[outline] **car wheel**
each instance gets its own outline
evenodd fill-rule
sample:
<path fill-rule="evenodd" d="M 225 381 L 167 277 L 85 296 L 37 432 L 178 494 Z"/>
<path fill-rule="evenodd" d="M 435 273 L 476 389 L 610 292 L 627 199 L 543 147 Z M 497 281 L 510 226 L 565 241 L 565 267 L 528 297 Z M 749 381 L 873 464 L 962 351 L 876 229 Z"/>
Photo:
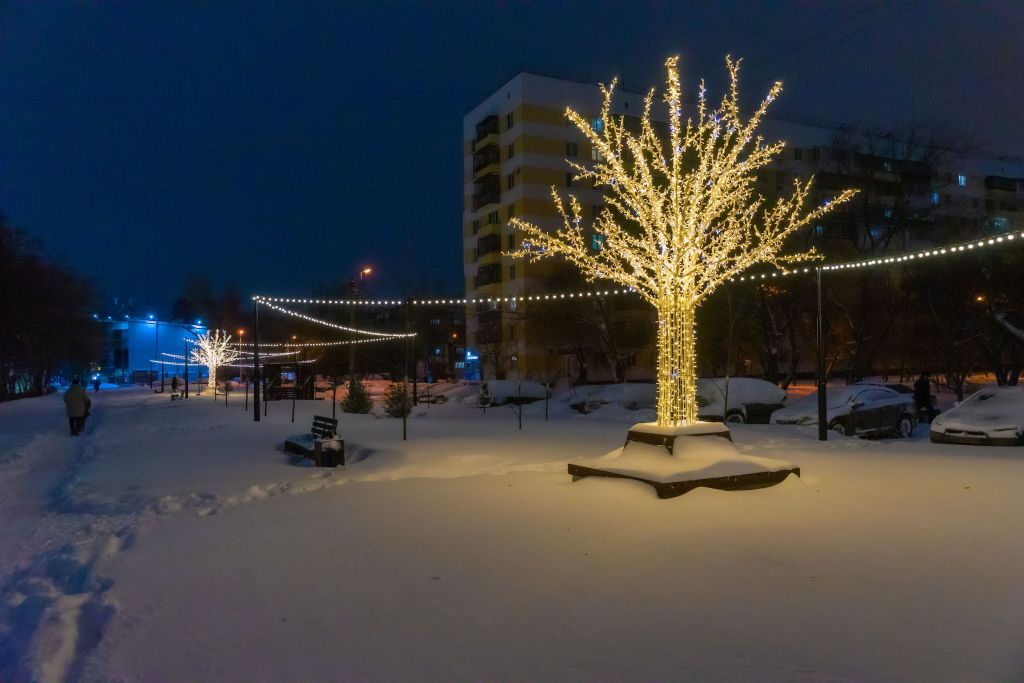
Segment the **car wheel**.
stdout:
<path fill-rule="evenodd" d="M 733 412 L 726 416 L 725 423 L 740 424 L 744 424 L 746 421 L 744 416 L 742 412 L 738 411 Z"/>
<path fill-rule="evenodd" d="M 909 438 L 912 434 L 914 427 L 912 420 L 909 416 L 901 416 L 897 424 L 896 433 L 901 438 Z"/>
<path fill-rule="evenodd" d="M 829 428 L 833 431 L 840 435 L 845 436 L 849 435 L 850 431 L 846 424 L 844 422 L 837 420 L 830 424 Z"/>

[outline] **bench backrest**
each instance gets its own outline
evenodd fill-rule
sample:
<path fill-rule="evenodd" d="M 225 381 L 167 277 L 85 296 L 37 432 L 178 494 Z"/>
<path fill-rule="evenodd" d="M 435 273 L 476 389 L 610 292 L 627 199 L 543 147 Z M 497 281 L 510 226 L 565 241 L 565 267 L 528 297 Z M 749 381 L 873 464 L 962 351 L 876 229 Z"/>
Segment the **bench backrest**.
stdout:
<path fill-rule="evenodd" d="M 337 424 L 337 419 L 322 416 L 314 416 L 311 432 L 315 437 L 322 438 L 330 438 L 336 436 Z"/>

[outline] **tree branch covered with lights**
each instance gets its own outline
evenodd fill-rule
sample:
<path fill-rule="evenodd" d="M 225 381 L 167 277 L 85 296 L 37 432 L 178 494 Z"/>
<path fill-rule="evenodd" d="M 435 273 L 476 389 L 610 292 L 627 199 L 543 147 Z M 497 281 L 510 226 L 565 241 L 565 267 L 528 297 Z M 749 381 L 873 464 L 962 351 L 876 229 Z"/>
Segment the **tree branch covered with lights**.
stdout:
<path fill-rule="evenodd" d="M 208 369 L 208 386 L 216 389 L 216 381 L 217 369 L 221 366 L 236 362 L 240 357 L 236 347 L 231 342 L 231 336 L 220 330 L 215 330 L 208 333 L 199 335 L 194 342 L 194 346 L 191 352 L 191 361 L 198 365 L 206 365 Z"/>
<path fill-rule="evenodd" d="M 565 114 L 595 147 L 598 160 L 588 166 L 567 160 L 579 180 L 589 180 L 604 191 L 605 203 L 589 230 L 602 238 L 599 250 L 591 249 L 584 230 L 581 204 L 573 194 L 565 201 L 553 187 L 552 197 L 564 224 L 553 232 L 516 218 L 511 223 L 526 236 L 513 256 L 535 260 L 560 255 L 579 268 L 589 280 L 609 280 L 634 289 L 658 311 L 658 425 L 693 424 L 697 419 L 696 388 L 695 309 L 719 286 L 755 264 L 764 263 L 780 267 L 818 257 L 815 251 L 785 255 L 779 254 L 788 235 L 813 222 L 854 194 L 848 190 L 819 206 L 807 208 L 812 182 L 795 179 L 792 194 L 771 204 L 755 191 L 758 170 L 772 162 L 783 151 L 783 142 L 767 143 L 756 132 L 769 105 L 782 91 L 777 81 L 749 118 L 741 116 L 738 94 L 739 61 L 725 59 L 731 86 L 716 109 L 709 108 L 702 80 L 698 94 L 695 116 L 684 120 L 676 56 L 667 60 L 667 88 L 662 98 L 667 109 L 667 141 L 657 132 L 651 116 L 655 106 L 655 90 L 648 92 L 638 130 L 628 130 L 625 117 L 611 114 L 615 82 L 603 87 L 602 126 L 595 127 L 570 107 Z"/>

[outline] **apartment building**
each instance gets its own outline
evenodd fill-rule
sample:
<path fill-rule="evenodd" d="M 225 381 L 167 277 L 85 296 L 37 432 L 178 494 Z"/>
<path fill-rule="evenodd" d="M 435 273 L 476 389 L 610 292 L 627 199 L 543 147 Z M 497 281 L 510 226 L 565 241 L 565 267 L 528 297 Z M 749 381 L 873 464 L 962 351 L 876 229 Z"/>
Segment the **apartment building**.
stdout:
<path fill-rule="evenodd" d="M 860 188 L 858 199 L 813 227 L 810 238 L 824 254 L 836 256 L 908 249 L 920 243 L 940 241 L 949 234 L 1008 231 L 1024 227 L 1024 163 L 937 150 L 921 151 L 919 136 L 896 137 L 768 119 L 761 127 L 766 139 L 787 142 L 784 154 L 760 175 L 764 194 L 788 193 L 794 179 L 816 175 L 815 201 L 826 201 L 846 187 Z M 564 117 L 569 106 L 599 127 L 603 99 L 599 86 L 521 72 L 470 110 L 463 120 L 464 209 L 462 230 L 466 298 L 526 296 L 564 290 L 573 277 L 568 266 L 554 259 L 529 264 L 504 255 L 519 246 L 509 219 L 517 216 L 543 227 L 557 228 L 562 222 L 551 200 L 551 188 L 576 196 L 591 216 L 602 203 L 601 191 L 575 183 L 566 159 L 590 162 L 596 154 L 580 131 Z M 617 374 L 610 363 L 552 341 L 539 303 L 529 312 L 523 303 L 505 301 L 467 307 L 467 357 L 479 356 L 481 378 L 520 376 L 544 381 L 564 376 L 596 380 L 652 378 L 654 363 L 653 347 L 636 334 L 616 362 L 622 366 Z M 631 296 L 608 301 L 600 326 L 635 332 L 654 325 L 649 312 Z M 644 95 L 618 90 L 612 112 L 628 118 L 641 116 Z M 600 248 L 600 235 L 591 235 L 594 250 Z M 590 372 L 580 372 L 580 365 L 590 363 Z"/>

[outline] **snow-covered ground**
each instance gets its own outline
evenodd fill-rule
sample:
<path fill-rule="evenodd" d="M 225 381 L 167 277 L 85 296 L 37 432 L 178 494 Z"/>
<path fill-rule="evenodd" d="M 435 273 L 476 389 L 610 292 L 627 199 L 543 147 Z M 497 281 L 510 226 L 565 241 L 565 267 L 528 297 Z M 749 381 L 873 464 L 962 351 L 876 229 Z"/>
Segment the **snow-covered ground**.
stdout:
<path fill-rule="evenodd" d="M 592 479 L 572 483 L 564 465 L 602 456 L 621 446 L 627 426 L 653 415 L 612 405 L 585 416 L 554 399 L 545 424 L 543 402 L 524 406 L 523 432 L 518 432 L 514 406 L 481 410 L 457 401 L 415 409 L 404 444 L 400 420 L 338 413 L 350 460 L 346 469 L 320 470 L 294 463 L 281 450 L 285 436 L 306 430 L 313 414 L 330 414 L 331 402 L 299 402 L 294 426 L 289 402 L 272 403 L 267 419 L 255 425 L 234 393 L 227 407 L 207 397 L 181 402 L 134 388 L 99 392 L 84 437 L 69 438 L 59 394 L 0 405 L 0 681 L 609 680 L 1024 681 L 1024 547 L 1018 525 L 1024 516 L 1024 450 L 930 444 L 924 424 L 906 441 L 836 438 L 819 444 L 814 428 L 738 425 L 731 430 L 740 453 L 792 461 L 804 472 L 773 488 L 744 492 L 697 491 L 666 501 L 638 482 Z"/>

